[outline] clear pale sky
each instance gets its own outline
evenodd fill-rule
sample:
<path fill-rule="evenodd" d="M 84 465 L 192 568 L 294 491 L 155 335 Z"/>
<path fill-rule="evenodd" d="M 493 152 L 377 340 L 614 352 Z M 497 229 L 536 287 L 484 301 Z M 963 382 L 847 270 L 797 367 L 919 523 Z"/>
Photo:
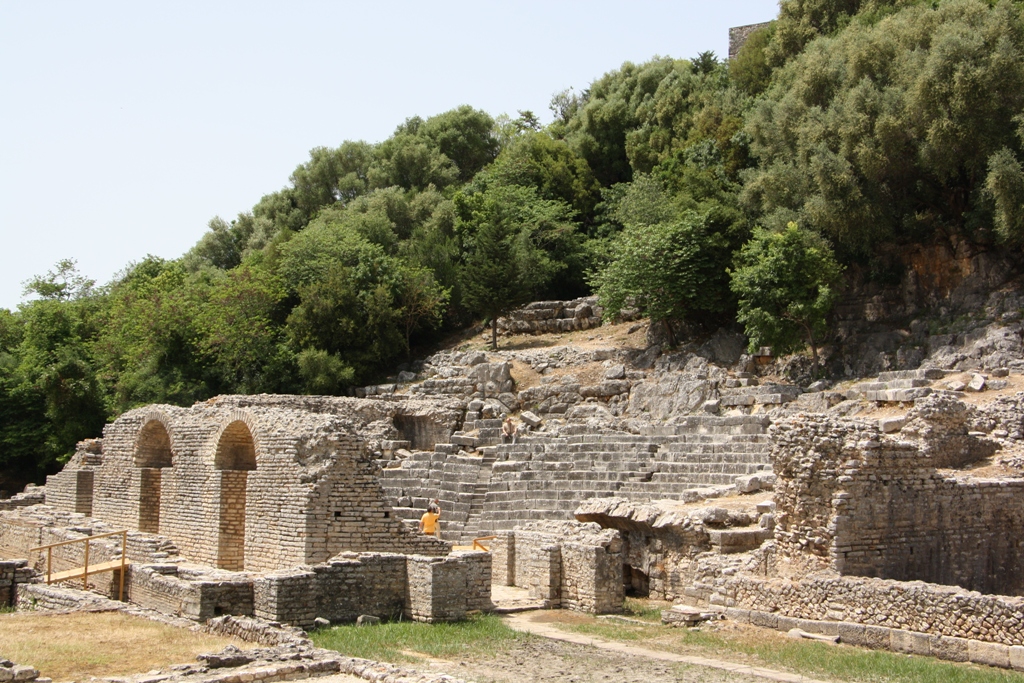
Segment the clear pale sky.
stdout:
<path fill-rule="evenodd" d="M 777 0 L 621 1 L 427 2 L 145 2 L 0 0 L 0 308 L 14 308 L 22 299 L 23 282 L 65 258 L 76 258 L 81 271 L 101 284 L 146 254 L 175 259 L 192 246 L 215 214 L 229 219 L 253 206 L 262 195 L 284 187 L 292 170 L 317 146 L 336 146 L 346 139 L 382 141 L 408 116 L 428 117 L 466 103 L 495 115 L 530 109 L 548 123 L 550 95 L 570 86 L 579 90 L 625 61 L 642 62 L 657 54 L 688 59 L 707 49 L 727 56 L 729 27 L 770 20 L 777 14 Z"/>

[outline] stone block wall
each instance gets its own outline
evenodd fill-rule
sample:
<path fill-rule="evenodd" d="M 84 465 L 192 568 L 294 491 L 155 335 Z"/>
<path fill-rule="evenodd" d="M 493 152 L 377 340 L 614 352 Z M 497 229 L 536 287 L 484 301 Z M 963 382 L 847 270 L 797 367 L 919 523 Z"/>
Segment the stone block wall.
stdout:
<path fill-rule="evenodd" d="M 65 511 L 91 515 L 94 478 L 94 469 L 66 469 L 59 473 L 46 478 L 46 490 L 48 504 Z"/>
<path fill-rule="evenodd" d="M 609 551 L 607 546 L 568 542 L 561 545 L 562 582 L 560 606 L 567 609 L 598 614 L 614 613 L 622 610 L 624 597 L 623 564 L 621 553 Z"/>
<path fill-rule="evenodd" d="M 510 531 L 496 533 L 495 538 L 489 542 L 489 546 L 492 563 L 492 580 L 495 585 L 508 586 L 515 586 L 515 551 L 514 547 L 515 539 L 514 532 Z"/>
<path fill-rule="evenodd" d="M 769 26 L 770 22 L 753 24 L 729 28 L 729 59 L 735 58 L 742 47 L 753 32 L 759 29 Z"/>
<path fill-rule="evenodd" d="M 595 613 L 613 613 L 621 611 L 624 597 L 623 564 L 622 546 L 618 530 L 601 530 L 598 525 L 569 522 L 535 523 L 498 536 L 491 541 L 492 563 L 500 563 L 500 567 L 492 575 L 492 581 L 499 585 L 512 585 L 527 589 L 532 597 L 542 601 L 549 608 L 564 608 Z"/>
<path fill-rule="evenodd" d="M 466 588 L 466 564 L 445 558 L 420 556 L 409 556 L 407 563 L 407 573 L 408 587 L 405 604 L 405 614 L 414 620 L 427 622 L 456 621 L 465 618 L 467 607 L 465 598 L 460 599 Z"/>
<path fill-rule="evenodd" d="M 233 571 L 266 571 L 325 562 L 339 552 L 383 551 L 440 555 L 450 552 L 450 545 L 408 530 L 387 505 L 374 471 L 373 456 L 355 428 L 365 420 L 399 419 L 397 402 L 316 397 L 261 396 L 257 397 L 222 397 L 184 409 L 171 406 L 151 406 L 126 413 L 104 429 L 102 464 L 97 468 L 93 490 L 94 514 L 109 524 L 171 537 L 184 557 L 196 562 Z M 426 439 L 428 418 L 414 405 L 405 416 Z M 54 490 L 64 492 L 73 473 L 67 471 L 53 480 Z M 444 432 L 449 422 L 444 412 L 436 428 Z"/>
<path fill-rule="evenodd" d="M 36 573 L 28 567 L 26 560 L 9 560 L 0 562 L 0 607 L 9 607 L 15 605 L 18 585 L 35 581 Z"/>
<path fill-rule="evenodd" d="M 253 584 L 251 580 L 241 576 L 233 580 L 219 577 L 215 579 L 197 579 L 186 574 L 180 577 L 178 567 L 174 565 L 157 565 L 151 566 L 132 567 L 129 574 L 129 595 L 131 602 L 164 613 L 201 621 L 226 614 L 237 615 L 253 615 Z"/>
<path fill-rule="evenodd" d="M 748 575 L 736 575 L 722 580 L 711 602 L 737 609 L 755 610 L 770 615 L 774 621 L 785 618 L 815 620 L 858 626 L 862 635 L 865 629 L 880 629 L 875 633 L 885 640 L 874 646 L 889 649 L 891 629 L 923 635 L 925 639 L 953 638 L 962 640 L 963 661 L 967 660 L 967 640 L 1011 646 L 1024 646 L 1024 634 L 1020 627 L 1024 610 L 1024 598 L 987 595 L 959 588 L 918 582 L 903 582 L 871 578 L 830 576 L 812 577 L 796 580 L 761 578 Z M 844 641 L 855 642 L 852 632 Z M 765 624 L 775 629 L 777 624 Z"/>
<path fill-rule="evenodd" d="M 569 301 L 547 301 L 533 302 L 512 312 L 507 316 L 498 319 L 498 331 L 505 334 L 541 334 L 591 329 L 600 326 L 603 309 L 597 303 L 597 297 L 588 297 Z"/>
<path fill-rule="evenodd" d="M 1024 479 L 984 479 L 970 476 L 969 470 L 961 472 L 935 467 L 971 459 L 963 454 L 972 448 L 967 432 L 953 438 L 941 429 L 928 430 L 926 422 L 941 422 L 943 397 L 930 397 L 908 414 L 907 427 L 894 435 L 882 435 L 875 423 L 801 415 L 773 426 L 774 444 L 772 458 L 776 474 L 777 536 L 781 555 L 790 557 L 815 556 L 823 564 L 845 574 L 956 585 L 988 593 L 1017 594 L 1024 590 L 1024 551 L 1017 539 L 1024 526 Z"/>
<path fill-rule="evenodd" d="M 479 551 L 461 551 L 453 553 L 449 557 L 462 562 L 465 567 L 465 585 L 466 607 L 467 611 L 488 611 L 494 607 L 491 598 L 491 586 L 493 582 L 492 571 L 492 557 L 489 552 Z"/>
<path fill-rule="evenodd" d="M 9 498 L 0 498 L 0 511 L 13 510 L 24 507 L 45 503 L 45 489 L 42 487 L 31 485 L 26 486 L 24 491 Z"/>
<path fill-rule="evenodd" d="M 335 623 L 351 622 L 365 614 L 387 619 L 401 617 L 422 621 L 450 621 L 462 619 L 469 610 L 487 610 L 493 606 L 490 600 L 490 555 L 482 552 L 465 552 L 443 557 L 381 553 L 345 554 L 327 563 L 308 568 L 274 572 L 254 580 L 254 615 L 263 619 L 309 627 L 318 616 Z"/>
<path fill-rule="evenodd" d="M 515 558 L 514 567 L 516 586 L 527 589 L 532 597 L 540 599 L 546 608 L 558 608 L 561 604 L 562 567 L 561 560 L 561 546 L 553 539 L 545 535 L 517 533 L 514 542 Z"/>

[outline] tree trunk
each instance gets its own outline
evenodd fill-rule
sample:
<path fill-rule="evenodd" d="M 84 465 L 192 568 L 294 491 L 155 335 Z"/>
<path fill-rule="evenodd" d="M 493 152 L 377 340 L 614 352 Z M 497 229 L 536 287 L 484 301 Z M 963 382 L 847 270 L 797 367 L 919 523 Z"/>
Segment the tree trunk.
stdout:
<path fill-rule="evenodd" d="M 812 328 L 805 326 L 805 330 L 807 331 L 808 341 L 812 351 L 812 364 L 811 373 L 813 379 L 817 379 L 819 362 L 817 350 Z"/>
<path fill-rule="evenodd" d="M 492 350 L 496 351 L 498 349 L 497 336 L 497 317 L 493 317 L 491 322 L 492 336 L 491 345 L 492 343 Z"/>
<path fill-rule="evenodd" d="M 663 324 L 667 334 L 669 341 L 670 347 L 675 348 L 677 345 L 677 341 L 669 319 L 663 319 Z"/>

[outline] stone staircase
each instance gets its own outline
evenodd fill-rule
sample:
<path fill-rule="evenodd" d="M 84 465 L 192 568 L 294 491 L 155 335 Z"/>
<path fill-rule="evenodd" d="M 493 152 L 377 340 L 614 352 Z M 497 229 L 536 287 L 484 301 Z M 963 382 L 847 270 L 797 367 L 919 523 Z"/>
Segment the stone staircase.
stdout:
<path fill-rule="evenodd" d="M 910 402 L 922 397 L 926 396 L 932 392 L 930 385 L 933 381 L 943 378 L 947 374 L 945 370 L 934 368 L 912 370 L 883 372 L 879 374 L 876 380 L 854 384 L 847 392 L 847 399 L 861 399 L 878 402 Z"/>
<path fill-rule="evenodd" d="M 438 444 L 433 452 L 415 452 L 398 467 L 382 470 L 381 484 L 398 517 L 415 524 L 431 499 L 440 498 L 442 509 L 442 539 L 464 544 L 475 538 L 532 521 L 572 518 L 577 505 L 586 498 L 619 496 L 642 502 L 665 498 L 680 498 L 684 491 L 712 485 L 732 484 L 737 477 L 759 473 L 768 467 L 767 419 L 761 416 L 704 416 L 691 416 L 674 425 L 651 427 L 644 435 L 595 429 L 580 425 L 567 425 L 557 436 L 541 433 L 522 435 L 515 444 L 500 444 L 500 420 L 471 421 L 446 444 Z"/>
<path fill-rule="evenodd" d="M 738 373 L 737 377 L 726 380 L 720 391 L 720 405 L 725 408 L 745 408 L 757 405 L 778 405 L 790 402 L 794 400 L 803 393 L 803 389 L 795 385 L 773 383 L 761 384 L 751 373 Z"/>

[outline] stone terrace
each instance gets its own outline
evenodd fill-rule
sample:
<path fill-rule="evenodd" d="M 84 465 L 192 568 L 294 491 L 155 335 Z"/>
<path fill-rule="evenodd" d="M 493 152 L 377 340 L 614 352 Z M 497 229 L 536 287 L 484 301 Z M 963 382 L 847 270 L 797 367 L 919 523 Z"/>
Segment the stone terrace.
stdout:
<path fill-rule="evenodd" d="M 527 521 L 570 519 L 579 502 L 586 498 L 622 496 L 639 501 L 681 496 L 685 490 L 714 485 L 732 485 L 738 478 L 768 470 L 769 446 L 765 432 L 767 421 L 763 416 L 734 416 L 695 416 L 679 419 L 678 424 L 650 427 L 641 435 L 595 428 L 584 424 L 566 425 L 555 435 L 542 432 L 524 434 L 515 444 L 492 445 L 493 437 L 461 437 L 462 444 L 439 444 L 434 450 L 411 453 L 398 467 L 386 468 L 381 473 L 382 486 L 390 504 L 401 517 L 416 519 L 431 499 L 441 499 L 444 538 L 466 542 L 476 536 L 510 529 Z M 496 430 L 499 420 L 480 420 L 481 431 Z"/>

